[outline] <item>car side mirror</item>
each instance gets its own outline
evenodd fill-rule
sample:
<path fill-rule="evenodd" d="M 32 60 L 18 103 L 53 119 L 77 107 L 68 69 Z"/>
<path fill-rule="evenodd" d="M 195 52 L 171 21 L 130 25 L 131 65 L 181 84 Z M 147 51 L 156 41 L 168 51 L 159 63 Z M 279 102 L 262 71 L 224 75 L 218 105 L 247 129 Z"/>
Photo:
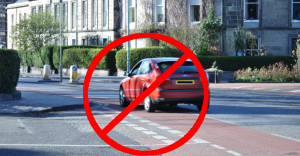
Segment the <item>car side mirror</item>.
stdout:
<path fill-rule="evenodd" d="M 130 77 L 132 75 L 128 72 L 126 72 L 125 71 L 124 76 L 126 76 Z"/>

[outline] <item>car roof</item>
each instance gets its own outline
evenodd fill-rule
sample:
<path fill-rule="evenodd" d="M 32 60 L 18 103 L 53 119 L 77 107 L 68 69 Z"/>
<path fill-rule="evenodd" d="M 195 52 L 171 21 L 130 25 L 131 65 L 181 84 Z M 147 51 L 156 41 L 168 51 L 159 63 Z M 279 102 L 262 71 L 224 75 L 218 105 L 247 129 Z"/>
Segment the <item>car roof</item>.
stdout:
<path fill-rule="evenodd" d="M 157 63 L 161 62 L 176 61 L 180 58 L 177 57 L 162 57 L 158 58 L 146 58 L 142 60 L 149 60 L 153 61 Z M 191 61 L 189 58 L 187 61 Z"/>

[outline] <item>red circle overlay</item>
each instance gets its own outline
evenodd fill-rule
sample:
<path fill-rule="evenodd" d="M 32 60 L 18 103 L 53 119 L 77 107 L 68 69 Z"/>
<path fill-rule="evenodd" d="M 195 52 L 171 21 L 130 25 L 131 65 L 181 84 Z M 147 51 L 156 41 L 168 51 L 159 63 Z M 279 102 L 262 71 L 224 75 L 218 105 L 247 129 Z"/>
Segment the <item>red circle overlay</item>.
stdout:
<path fill-rule="evenodd" d="M 169 152 L 178 148 L 184 144 L 192 138 L 198 130 L 203 122 L 205 117 L 208 105 L 209 99 L 209 92 L 208 83 L 205 72 L 201 64 L 197 58 L 192 51 L 180 42 L 170 37 L 164 35 L 152 33 L 139 33 L 137 34 L 132 34 L 118 39 L 109 44 L 100 51 L 94 59 L 89 67 L 84 81 L 83 90 L 83 98 L 85 110 L 88 119 L 90 123 L 94 130 L 101 139 L 114 148 L 125 153 L 135 155 L 158 155 L 163 154 Z M 176 70 L 187 59 L 192 60 L 198 71 L 201 79 L 204 91 L 204 99 L 202 109 L 196 121 L 193 126 L 186 135 L 174 143 L 168 146 L 159 149 L 148 151 L 141 151 L 129 148 L 124 146 L 109 138 L 107 134 L 139 104 L 147 96 L 158 86 Z M 90 108 L 88 95 L 88 91 L 90 80 L 95 69 L 98 64 L 105 55 L 110 51 L 119 45 L 129 41 L 143 38 L 150 38 L 160 40 L 167 42 L 176 47 L 185 54 L 175 62 L 176 66 L 172 65 L 160 78 L 150 85 L 151 86 L 147 89 L 135 100 L 127 107 L 103 129 L 100 128 L 95 119 Z"/>

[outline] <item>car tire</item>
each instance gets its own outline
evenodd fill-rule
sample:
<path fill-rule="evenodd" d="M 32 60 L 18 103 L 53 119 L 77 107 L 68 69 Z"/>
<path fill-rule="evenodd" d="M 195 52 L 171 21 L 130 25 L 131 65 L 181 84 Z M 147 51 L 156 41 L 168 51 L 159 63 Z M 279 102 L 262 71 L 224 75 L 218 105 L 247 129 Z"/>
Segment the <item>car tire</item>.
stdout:
<path fill-rule="evenodd" d="M 119 91 L 119 96 L 120 104 L 122 107 L 126 107 L 131 103 L 126 99 L 125 94 L 123 88 L 121 87 Z"/>
<path fill-rule="evenodd" d="M 148 112 L 155 112 L 156 107 L 155 103 L 154 105 L 150 97 L 150 96 L 151 95 L 147 96 L 143 102 L 145 111 Z"/>

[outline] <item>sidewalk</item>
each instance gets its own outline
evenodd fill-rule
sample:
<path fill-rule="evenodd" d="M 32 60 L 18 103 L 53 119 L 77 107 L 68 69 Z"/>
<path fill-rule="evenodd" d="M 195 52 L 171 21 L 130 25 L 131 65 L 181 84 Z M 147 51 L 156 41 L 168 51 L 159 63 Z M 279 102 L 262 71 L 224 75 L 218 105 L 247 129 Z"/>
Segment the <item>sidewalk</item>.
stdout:
<path fill-rule="evenodd" d="M 91 80 L 89 81 L 94 82 L 104 82 L 115 83 L 119 83 L 126 77 L 124 76 L 125 77 L 111 76 L 106 76 L 102 77 L 96 76 L 92 76 Z M 21 72 L 20 77 L 24 77 L 39 78 L 43 78 L 43 75 L 39 74 L 26 73 L 22 73 Z M 56 74 L 57 75 L 51 75 L 51 77 L 50 78 L 54 80 L 60 79 L 60 75 Z M 84 76 L 80 76 L 79 75 L 78 80 L 83 81 L 84 81 L 85 76 L 84 78 Z M 66 76 L 64 74 L 62 78 L 66 80 L 66 79 L 69 80 L 70 78 L 70 76 Z"/>
<path fill-rule="evenodd" d="M 38 93 L 36 90 L 35 92 L 31 91 L 26 91 L 26 89 L 17 89 L 22 92 L 21 93 L 21 97 L 23 97 L 19 100 L 5 101 L 0 102 L 0 114 L 13 114 L 17 113 L 38 112 L 60 111 L 73 109 L 84 108 L 83 99 L 81 98 L 78 99 L 70 96 L 68 96 L 61 94 L 54 94 Z M 90 100 L 90 105 L 95 105 L 92 100 L 91 102 Z"/>

